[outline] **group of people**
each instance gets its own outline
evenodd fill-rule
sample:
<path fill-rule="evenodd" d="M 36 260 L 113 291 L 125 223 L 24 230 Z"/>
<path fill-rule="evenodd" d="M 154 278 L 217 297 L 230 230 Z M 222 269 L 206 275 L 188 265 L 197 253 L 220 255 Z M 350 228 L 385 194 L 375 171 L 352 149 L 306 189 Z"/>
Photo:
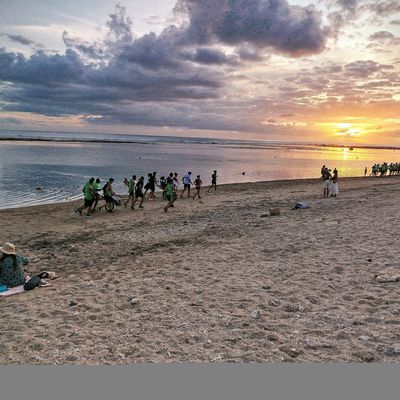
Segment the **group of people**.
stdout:
<path fill-rule="evenodd" d="M 335 167 L 333 171 L 326 166 L 324 164 L 321 169 L 321 178 L 323 181 L 323 197 L 335 197 L 339 194 L 338 179 L 338 172 L 336 168 Z"/>
<path fill-rule="evenodd" d="M 101 197 L 99 192 L 102 191 L 105 203 L 110 203 L 114 201 L 115 192 L 113 190 L 113 185 L 114 179 L 112 178 L 109 179 L 101 189 L 100 186 L 100 178 L 95 179 L 93 176 L 85 184 L 82 190 L 83 193 L 84 203 L 81 207 L 79 207 L 74 211 L 82 215 L 83 210 L 86 210 L 86 216 L 91 216 L 92 212 L 97 209 L 100 210 L 103 206 L 98 207 L 98 203 Z"/>
<path fill-rule="evenodd" d="M 123 204 L 127 208 L 129 204 L 132 211 L 136 204 L 140 199 L 139 208 L 143 208 L 144 199 L 151 199 L 155 198 L 156 186 L 161 189 L 163 199 L 168 201 L 163 210 L 167 212 L 170 207 L 174 207 L 174 203 L 178 197 L 178 188 L 179 184 L 178 173 L 171 172 L 167 177 L 161 176 L 159 180 L 157 178 L 157 172 L 153 172 L 148 174 L 147 182 L 145 184 L 143 175 L 138 180 L 135 174 L 129 181 L 126 177 L 123 181 L 124 185 L 128 188 L 128 197 Z M 83 205 L 74 211 L 81 215 L 86 209 L 86 216 L 91 216 L 94 210 L 100 210 L 103 206 L 98 207 L 98 202 L 101 197 L 99 193 L 102 189 L 105 204 L 117 201 L 115 199 L 116 194 L 113 189 L 114 178 L 110 178 L 102 188 L 100 188 L 100 179 L 92 177 L 85 184 L 82 190 L 84 199 Z M 187 196 L 193 198 L 193 201 L 197 197 L 201 200 L 201 190 L 203 182 L 198 174 L 192 183 L 192 172 L 190 171 L 182 178 L 183 188 L 179 198 L 182 198 L 187 190 Z M 211 185 L 208 189 L 208 193 L 212 189 L 217 190 L 217 171 L 214 169 L 211 179 Z M 194 184 L 195 193 L 191 196 L 191 188 Z"/>
<path fill-rule="evenodd" d="M 400 173 L 400 163 L 389 163 L 385 162 L 381 164 L 374 164 L 371 168 L 371 172 L 370 176 L 385 176 L 389 170 L 389 176 L 394 175 L 399 175 Z M 365 169 L 365 176 L 367 173 L 367 166 Z"/>

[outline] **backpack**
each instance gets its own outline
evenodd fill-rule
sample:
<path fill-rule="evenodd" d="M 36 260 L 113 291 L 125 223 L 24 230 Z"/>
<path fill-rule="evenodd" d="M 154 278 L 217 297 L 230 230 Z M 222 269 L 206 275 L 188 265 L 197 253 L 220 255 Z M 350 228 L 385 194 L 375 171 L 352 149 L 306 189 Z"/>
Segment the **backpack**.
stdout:
<path fill-rule="evenodd" d="M 39 276 L 35 275 L 33 275 L 29 280 L 25 282 L 24 286 L 24 290 L 31 290 L 39 286 L 41 282 L 41 280 Z"/>

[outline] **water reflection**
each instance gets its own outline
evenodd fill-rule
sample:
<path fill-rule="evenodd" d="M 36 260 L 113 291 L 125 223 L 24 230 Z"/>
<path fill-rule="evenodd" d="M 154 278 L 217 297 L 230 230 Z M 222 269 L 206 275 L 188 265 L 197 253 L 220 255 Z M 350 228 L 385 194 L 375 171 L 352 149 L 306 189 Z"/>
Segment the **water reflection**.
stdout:
<path fill-rule="evenodd" d="M 158 176 L 177 171 L 181 176 L 190 170 L 195 174 L 200 174 L 206 186 L 210 183 L 211 174 L 214 169 L 218 170 L 219 183 L 226 183 L 299 178 L 318 178 L 322 164 L 338 169 L 340 176 L 363 176 L 365 166 L 369 168 L 375 163 L 398 161 L 398 151 L 394 150 L 322 147 L 314 146 L 301 146 L 229 145 L 181 143 L 103 143 L 0 142 L 0 208 L 65 201 L 81 197 L 82 184 L 92 176 L 101 178 L 102 183 L 110 177 L 116 178 L 116 190 L 121 193 L 127 192 L 121 180 L 134 174 L 146 177 L 148 172 L 158 171 Z"/>

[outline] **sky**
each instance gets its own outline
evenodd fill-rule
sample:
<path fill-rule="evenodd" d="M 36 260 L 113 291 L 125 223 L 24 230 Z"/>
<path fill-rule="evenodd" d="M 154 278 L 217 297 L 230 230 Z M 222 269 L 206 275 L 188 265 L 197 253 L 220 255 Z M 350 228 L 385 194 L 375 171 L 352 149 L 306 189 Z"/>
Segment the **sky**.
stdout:
<path fill-rule="evenodd" d="M 400 145 L 400 0 L 147 0 L 113 1 L 99 0 L 0 0 L 0 131 L 16 130 L 142 134 L 364 145 Z"/>

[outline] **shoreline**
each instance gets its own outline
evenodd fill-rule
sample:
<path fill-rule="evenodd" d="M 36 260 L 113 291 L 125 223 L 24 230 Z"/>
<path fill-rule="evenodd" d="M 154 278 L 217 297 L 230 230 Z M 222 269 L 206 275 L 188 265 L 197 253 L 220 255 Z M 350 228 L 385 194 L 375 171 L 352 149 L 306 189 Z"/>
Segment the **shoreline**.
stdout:
<path fill-rule="evenodd" d="M 294 178 L 292 179 L 284 179 L 263 181 L 259 181 L 251 182 L 252 181 L 244 182 L 228 183 L 218 184 L 218 188 L 225 188 L 234 187 L 238 185 L 245 185 L 264 184 L 283 185 L 289 183 L 297 184 L 311 182 L 321 182 L 321 178 Z M 0 212 L 10 210 L 21 209 L 54 205 L 70 204 L 73 205 L 83 200 L 83 195 L 82 198 L 73 200 L 67 199 L 63 201 L 57 201 L 46 203 L 26 205 L 18 205 L 14 207 L 4 208 L 0 208 Z M 342 177 L 339 182 L 351 180 L 366 179 L 375 179 L 396 178 L 396 176 L 377 177 L 367 176 L 357 176 L 353 177 Z M 123 198 L 128 197 L 128 193 L 116 193 Z M 160 194 L 161 190 L 158 188 L 156 188 L 156 194 Z M 182 183 L 178 189 L 179 193 L 182 189 Z M 202 191 L 208 188 L 207 186 L 202 187 Z M 190 190 L 194 190 L 193 188 Z"/>
<path fill-rule="evenodd" d="M 11 137 L 0 137 L 0 143 L 5 141 L 14 142 L 44 142 L 67 143 L 89 143 L 112 144 L 132 144 L 155 145 L 161 143 L 166 143 L 177 144 L 182 143 L 215 145 L 226 146 L 237 146 L 241 148 L 241 143 L 243 143 L 243 149 L 247 145 L 255 144 L 249 148 L 272 148 L 276 147 L 300 148 L 308 147 L 335 148 L 349 148 L 350 150 L 359 149 L 394 150 L 400 150 L 400 146 L 383 145 L 383 146 L 363 144 L 342 144 L 287 142 L 265 142 L 261 140 L 217 139 L 219 138 L 207 138 L 184 136 L 166 136 L 144 135 L 132 135 L 133 137 L 138 136 L 145 136 L 170 139 L 171 140 L 159 141 L 132 140 L 102 139 L 98 138 L 94 139 L 86 139 L 82 138 L 78 139 L 70 138 L 33 138 Z"/>
<path fill-rule="evenodd" d="M 3 324 L 0 364 L 91 365 L 118 365 L 153 362 L 158 363 L 185 362 L 213 363 L 262 362 L 400 362 L 398 327 L 400 323 L 400 282 L 397 233 L 392 223 L 400 217 L 398 203 L 399 179 L 341 178 L 338 198 L 322 198 L 322 182 L 318 179 L 271 181 L 255 183 L 220 185 L 215 193 L 203 193 L 201 200 L 178 199 L 174 208 L 163 213 L 163 200 L 145 201 L 143 209 L 132 211 L 119 206 L 114 213 L 99 212 L 90 218 L 74 214 L 72 204 L 66 203 L 5 210 L 0 211 L 2 222 L 0 241 L 16 243 L 17 253 L 29 257 L 27 272 L 54 271 L 59 278 L 50 282 L 51 286 L 0 299 Z M 306 202 L 310 209 L 292 210 L 296 201 Z M 269 207 L 280 206 L 280 216 L 269 216 Z"/>

